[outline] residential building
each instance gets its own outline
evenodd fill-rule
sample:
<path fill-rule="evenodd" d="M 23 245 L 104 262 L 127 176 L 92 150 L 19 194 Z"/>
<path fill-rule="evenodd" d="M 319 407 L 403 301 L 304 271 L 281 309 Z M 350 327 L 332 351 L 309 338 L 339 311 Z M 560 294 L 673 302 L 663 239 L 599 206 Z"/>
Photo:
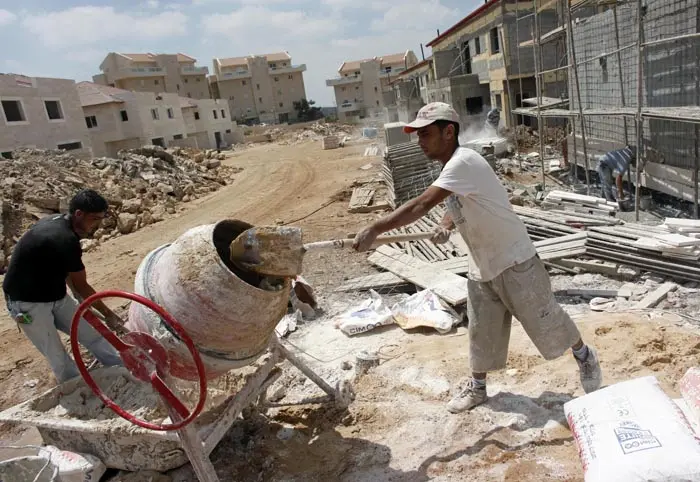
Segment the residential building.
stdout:
<path fill-rule="evenodd" d="M 522 99 L 536 96 L 535 67 L 532 39 L 533 23 L 533 2 L 522 0 L 488 0 L 460 21 L 426 44 L 432 48 L 435 80 L 428 86 L 428 101 L 443 101 L 451 103 L 460 114 L 467 117 L 482 114 L 491 107 L 498 107 L 502 112 L 501 118 L 508 126 L 511 122 L 511 108 L 522 105 Z M 542 46 L 542 70 L 554 69 L 567 61 L 551 44 Z M 556 16 L 550 13 L 540 14 L 539 25 L 542 31 L 548 31 L 556 25 Z M 509 87 L 514 99 L 509 97 Z M 555 75 L 554 80 L 561 80 Z"/>
<path fill-rule="evenodd" d="M 387 118 L 390 122 L 402 122 L 407 123 L 412 121 L 416 116 L 421 107 L 428 103 L 428 84 L 434 80 L 434 74 L 432 66 L 432 58 L 428 58 L 403 71 L 391 82 L 390 86 L 394 93 L 393 103 L 386 106 Z"/>
<path fill-rule="evenodd" d="M 182 53 L 168 54 L 136 53 L 138 54 L 110 52 L 100 65 L 101 74 L 93 76 L 93 81 L 96 83 L 126 90 L 141 92 L 170 93 L 190 98 L 198 99 L 211 98 L 207 77 L 209 71 L 207 66 L 196 66 L 196 59 Z"/>
<path fill-rule="evenodd" d="M 22 147 L 36 147 L 41 148 L 74 150 L 89 154 L 91 145 L 90 137 L 85 122 L 75 82 L 71 80 L 63 79 L 30 77 L 12 74 L 0 74 L 0 154 L 8 157 L 10 151 Z"/>
<path fill-rule="evenodd" d="M 201 148 L 216 148 L 218 138 L 222 145 L 229 144 L 236 125 L 230 117 L 227 102 L 213 99 L 191 99 L 168 93 L 157 94 L 153 93 L 128 91 L 88 82 L 81 82 L 77 86 L 84 114 L 84 122 L 91 137 L 94 155 L 114 157 L 120 149 L 139 147 L 148 144 L 166 146 L 189 146 Z"/>
<path fill-rule="evenodd" d="M 417 59 L 414 53 L 410 49 L 406 52 L 367 59 L 343 62 L 338 70 L 338 77 L 326 81 L 327 86 L 333 87 L 338 111 L 338 118 L 342 121 L 350 122 L 369 117 L 385 117 L 385 105 L 391 105 L 394 97 L 390 84 L 399 74 L 417 63 Z"/>
<path fill-rule="evenodd" d="M 228 58 L 213 58 L 214 73 L 209 79 L 213 97 L 228 100 L 232 117 L 240 122 L 251 123 L 263 122 L 268 123 L 283 123 L 297 120 L 297 114 L 293 104 L 306 98 L 303 74 L 306 70 L 306 64 L 294 65 L 288 52 Z"/>

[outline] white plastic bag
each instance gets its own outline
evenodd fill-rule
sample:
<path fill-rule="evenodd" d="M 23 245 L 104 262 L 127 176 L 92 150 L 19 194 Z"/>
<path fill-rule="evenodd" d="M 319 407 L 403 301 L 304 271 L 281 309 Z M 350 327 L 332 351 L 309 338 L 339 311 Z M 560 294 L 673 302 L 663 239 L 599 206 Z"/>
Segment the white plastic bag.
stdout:
<path fill-rule="evenodd" d="M 586 482 L 631 482 L 642 481 L 653 482 L 700 481 L 700 441 L 695 436 L 681 410 L 661 389 L 656 378 L 650 376 L 619 383 L 566 403 L 564 409 L 577 446 L 583 467 Z"/>
<path fill-rule="evenodd" d="M 347 311 L 339 316 L 336 321 L 336 327 L 341 329 L 346 335 L 355 335 L 369 331 L 379 326 L 387 325 L 393 323 L 392 311 L 386 306 L 380 295 L 373 290 L 369 290 L 370 297 L 357 306 Z"/>
<path fill-rule="evenodd" d="M 431 290 L 423 290 L 395 304 L 391 309 L 395 322 L 404 330 L 415 328 L 421 326 L 426 326 L 434 328 L 439 332 L 444 334 L 450 331 L 459 321 L 456 314 L 447 306 L 443 304 L 441 299 Z"/>

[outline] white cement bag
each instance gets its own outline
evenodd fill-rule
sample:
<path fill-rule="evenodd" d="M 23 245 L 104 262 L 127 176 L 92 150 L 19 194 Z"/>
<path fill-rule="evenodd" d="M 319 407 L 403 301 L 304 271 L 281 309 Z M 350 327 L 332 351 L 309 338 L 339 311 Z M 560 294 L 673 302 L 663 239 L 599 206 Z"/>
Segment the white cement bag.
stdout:
<path fill-rule="evenodd" d="M 700 481 L 700 440 L 696 438 L 681 410 L 661 389 L 655 377 L 648 376 L 616 384 L 566 403 L 564 409 L 577 446 L 583 467 L 586 482 L 661 482 Z"/>
<path fill-rule="evenodd" d="M 403 300 L 396 303 L 391 310 L 395 321 L 403 330 L 412 329 L 421 326 L 425 326 L 434 328 L 439 332 L 443 334 L 449 332 L 455 324 L 459 321 L 456 314 L 449 307 L 442 303 L 441 299 L 431 290 L 423 290 Z"/>
<path fill-rule="evenodd" d="M 106 470 L 105 464 L 95 456 L 87 454 L 83 454 L 61 450 L 54 446 L 46 446 L 41 449 L 51 461 L 58 469 L 61 482 L 98 482 Z"/>
<path fill-rule="evenodd" d="M 373 290 L 369 290 L 370 297 L 357 306 L 345 312 L 336 319 L 335 326 L 340 329 L 346 334 L 351 336 L 369 331 L 379 326 L 387 325 L 393 323 L 393 318 L 391 310 L 387 307 L 380 295 Z"/>

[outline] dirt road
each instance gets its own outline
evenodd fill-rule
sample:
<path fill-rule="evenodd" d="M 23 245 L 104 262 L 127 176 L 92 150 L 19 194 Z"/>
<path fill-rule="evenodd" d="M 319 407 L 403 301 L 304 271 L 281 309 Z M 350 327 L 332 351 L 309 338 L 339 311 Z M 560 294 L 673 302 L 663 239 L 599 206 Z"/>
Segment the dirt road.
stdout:
<path fill-rule="evenodd" d="M 129 235 L 112 240 L 84 256 L 90 281 L 97 290 L 118 289 L 133 291 L 133 277 L 140 262 L 147 253 L 158 246 L 172 241 L 189 228 L 227 218 L 241 219 L 257 225 L 300 218 L 323 206 L 333 195 L 347 187 L 359 176 L 368 174 L 357 169 L 371 160 L 362 156 L 365 146 L 357 145 L 335 150 L 322 150 L 318 142 L 308 142 L 295 146 L 283 146 L 276 144 L 261 145 L 231 155 L 224 163 L 243 168 L 233 183 L 206 197 L 187 204 L 174 216 Z M 0 313 L 0 409 L 6 408 L 42 392 L 55 383 L 47 364 L 20 332 L 3 308 Z M 314 216 L 327 216 L 329 210 L 346 211 L 345 202 L 329 206 L 317 214 L 297 223 L 306 229 L 307 240 L 345 232 L 344 219 L 340 218 L 337 223 L 314 223 Z M 18 433 L 0 429 L 3 438 L 12 438 Z"/>

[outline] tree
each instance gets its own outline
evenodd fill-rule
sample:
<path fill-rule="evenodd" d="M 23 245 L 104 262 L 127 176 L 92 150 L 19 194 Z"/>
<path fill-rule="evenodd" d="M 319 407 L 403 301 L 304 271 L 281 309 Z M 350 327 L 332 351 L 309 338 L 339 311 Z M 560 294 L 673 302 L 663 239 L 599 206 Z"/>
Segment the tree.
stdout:
<path fill-rule="evenodd" d="M 315 102 L 312 100 L 303 99 L 300 101 L 296 101 L 292 104 L 297 113 L 298 120 L 302 122 L 315 120 L 320 119 L 323 115 L 320 107 L 315 107 Z"/>

